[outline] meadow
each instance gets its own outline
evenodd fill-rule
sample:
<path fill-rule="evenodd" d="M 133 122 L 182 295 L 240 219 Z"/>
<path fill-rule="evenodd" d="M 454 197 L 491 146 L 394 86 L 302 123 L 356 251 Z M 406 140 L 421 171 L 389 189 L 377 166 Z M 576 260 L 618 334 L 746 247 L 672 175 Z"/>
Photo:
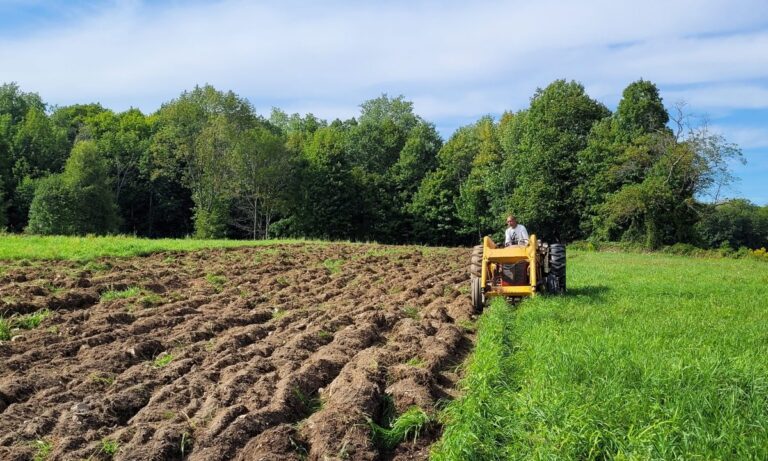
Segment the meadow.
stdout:
<path fill-rule="evenodd" d="M 131 236 L 85 236 L 81 237 L 24 235 L 14 234 L 0 234 L 0 260 L 67 260 L 86 261 L 105 256 L 125 257 L 142 256 L 165 251 L 190 251 L 208 248 L 228 248 L 250 246 L 264 246 L 284 243 L 299 242 L 303 240 L 240 240 L 162 239 L 139 238 Z"/>
<path fill-rule="evenodd" d="M 126 325 L 103 339 L 109 349 L 121 341 L 136 342 L 133 330 L 147 322 L 154 324 L 178 312 L 193 313 L 175 302 L 191 295 L 201 304 L 187 322 L 167 331 L 150 329 L 158 350 L 171 349 L 170 360 L 202 360 L 221 343 L 222 355 L 242 327 L 264 332 L 299 328 L 314 311 L 308 307 L 348 302 L 353 312 L 367 295 L 370 306 L 359 313 L 367 319 L 369 309 L 390 311 L 387 329 L 424 328 L 424 336 L 436 333 L 425 326 L 439 317 L 466 334 L 476 330 L 474 350 L 461 367 L 462 347 L 451 346 L 439 360 L 400 346 L 401 358 L 387 352 L 378 359 L 381 384 L 395 376 L 404 384 L 428 371 L 437 375 L 416 393 L 405 384 L 379 389 L 374 401 L 394 402 L 402 420 L 413 415 L 417 425 L 382 427 L 388 419 L 361 409 L 354 423 L 323 442 L 296 421 L 286 420 L 274 429 L 289 440 L 298 440 L 297 453 L 321 453 L 354 435 L 361 452 L 438 460 L 555 459 L 667 460 L 768 459 L 768 264 L 757 260 L 611 252 L 569 251 L 567 295 L 541 296 L 512 305 L 497 298 L 474 323 L 469 319 L 468 274 L 463 273 L 469 250 L 404 247 L 297 241 L 154 240 L 125 237 L 40 237 L 0 235 L 0 274 L 6 282 L 0 286 L 0 351 L 8 363 L 24 360 L 37 343 L 83 341 L 62 333 L 118 320 Z M 200 444 L 238 454 L 276 434 L 249 427 L 251 439 L 217 445 L 202 426 L 192 431 L 182 420 L 169 423 L 181 438 L 169 446 L 131 441 L 129 425 L 114 433 L 106 416 L 95 440 L 77 440 L 82 455 L 97 451 L 104 436 L 123 444 L 120 451 L 164 449 L 188 452 Z M 83 395 L 92 392 L 89 376 L 108 376 L 110 381 L 147 368 L 135 359 L 102 371 L 100 358 L 85 365 Z M 18 399 L 7 393 L 1 420 L 13 427 L 26 408 L 55 408 L 52 403 L 21 393 Z M 331 357 L 339 320 L 332 316 L 312 320 L 321 357 Z M 26 444 L 10 433 L 0 446 L 31 454 L 31 443 L 44 442 L 64 454 L 62 443 L 56 444 L 59 428 Z M 313 381 L 305 393 L 323 403 L 299 415 L 321 421 L 334 407 Z M 323 284 L 304 297 L 286 281 L 301 278 L 307 266 Z M 463 376 L 455 389 L 431 387 L 451 376 L 456 369 Z M 351 355 L 344 354 L 322 383 L 328 388 Z M 189 350 L 162 342 L 170 335 L 198 344 Z M 16 386 L 25 382 L 14 370 L 3 383 Z M 211 331 L 210 322 L 221 322 L 225 305 L 233 317 Z M 369 334 L 371 325 L 362 319 L 349 325 Z M 128 390 L 105 383 L 108 398 Z M 297 266 L 295 277 L 269 268 Z M 67 356 L 49 357 L 45 351 L 40 367 L 52 360 L 76 360 Z M 459 396 L 447 404 L 439 395 Z M 130 410 L 150 414 L 152 406 Z M 7 341 L 16 334 L 26 338 L 21 342 Z M 362 352 L 360 364 L 374 363 Z M 430 423 L 437 407 L 439 426 Z M 234 251 L 220 251 L 232 247 L 253 247 Z M 471 339 L 454 336 L 455 344 Z M 403 432 L 390 441 L 396 428 Z M 422 435 L 419 426 L 432 427 Z M 184 253 L 207 248 L 204 253 Z"/>
<path fill-rule="evenodd" d="M 768 459 L 768 265 L 759 261 L 693 258 L 647 254 L 571 252 L 568 263 L 569 293 L 563 297 L 537 297 L 511 307 L 499 299 L 481 316 L 476 347 L 461 385 L 463 396 L 443 410 L 444 436 L 431 452 L 433 460 L 486 459 L 702 459 Z"/>

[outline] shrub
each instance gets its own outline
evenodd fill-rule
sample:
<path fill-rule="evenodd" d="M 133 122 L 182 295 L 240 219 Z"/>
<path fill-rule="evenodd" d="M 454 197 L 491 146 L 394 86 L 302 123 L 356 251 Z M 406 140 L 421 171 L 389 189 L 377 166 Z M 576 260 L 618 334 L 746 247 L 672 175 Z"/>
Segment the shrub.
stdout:
<path fill-rule="evenodd" d="M 63 174 L 50 176 L 40 181 L 36 189 L 30 206 L 28 232 L 39 234 L 85 235 L 90 234 L 104 234 L 116 232 L 118 221 L 115 200 L 107 181 L 107 172 L 106 163 L 92 142 L 87 141 L 76 144 L 67 163 Z"/>

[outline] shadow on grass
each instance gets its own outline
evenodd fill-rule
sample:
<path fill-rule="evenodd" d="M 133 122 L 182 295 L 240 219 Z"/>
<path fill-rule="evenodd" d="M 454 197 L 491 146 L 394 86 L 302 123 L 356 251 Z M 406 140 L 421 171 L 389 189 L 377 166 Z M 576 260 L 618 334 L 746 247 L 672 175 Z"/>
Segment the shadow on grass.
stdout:
<path fill-rule="evenodd" d="M 611 289 L 607 286 L 603 285 L 594 285 L 592 286 L 583 286 L 572 288 L 568 288 L 564 296 L 567 297 L 572 297 L 585 296 L 589 298 L 593 301 L 604 301 L 604 295 Z"/>

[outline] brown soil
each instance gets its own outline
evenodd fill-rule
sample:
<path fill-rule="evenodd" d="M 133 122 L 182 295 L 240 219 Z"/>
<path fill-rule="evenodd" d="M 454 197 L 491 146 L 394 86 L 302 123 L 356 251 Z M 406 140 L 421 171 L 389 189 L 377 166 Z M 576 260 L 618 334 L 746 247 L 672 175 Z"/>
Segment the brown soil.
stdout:
<path fill-rule="evenodd" d="M 214 460 L 236 459 L 249 460 L 398 460 L 427 459 L 429 445 L 439 437 L 440 428 L 434 423 L 415 441 L 402 442 L 394 451 L 382 452 L 372 441 L 369 420 L 380 421 L 390 405 L 399 413 L 416 404 L 434 416 L 439 401 L 452 398 L 458 369 L 474 339 L 465 328 L 471 319 L 466 263 L 468 250 L 349 244 L 300 244 L 163 254 L 131 259 L 104 259 L 86 264 L 71 262 L 0 263 L 0 313 L 5 317 L 49 309 L 54 313 L 35 329 L 14 331 L 13 341 L 0 341 L 0 460 L 26 460 L 42 454 L 41 441 L 52 447 L 47 459 Z M 107 300 L 105 293 L 137 287 L 141 293 L 122 299 Z M 119 449 L 112 457 L 103 440 L 117 441 Z"/>

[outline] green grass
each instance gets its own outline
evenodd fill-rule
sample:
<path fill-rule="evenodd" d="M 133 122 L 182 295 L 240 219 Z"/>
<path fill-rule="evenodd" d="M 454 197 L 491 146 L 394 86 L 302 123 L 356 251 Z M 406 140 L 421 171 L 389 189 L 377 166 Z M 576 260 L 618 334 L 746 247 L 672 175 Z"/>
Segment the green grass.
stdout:
<path fill-rule="evenodd" d="M 419 320 L 420 316 L 418 308 L 408 305 L 402 308 L 402 311 L 406 316 L 415 320 Z"/>
<path fill-rule="evenodd" d="M 294 387 L 292 391 L 294 395 L 297 399 L 303 408 L 303 411 L 308 415 L 314 414 L 316 412 L 322 409 L 323 405 L 322 400 L 318 394 L 309 395 L 305 393 L 298 387 Z"/>
<path fill-rule="evenodd" d="M 423 367 L 426 363 L 426 362 L 423 358 L 417 357 L 413 357 L 406 362 L 407 365 L 420 368 L 421 367 Z"/>
<path fill-rule="evenodd" d="M 111 458 L 118 453 L 120 447 L 118 441 L 106 438 L 101 440 L 101 447 L 100 451 L 106 455 Z"/>
<path fill-rule="evenodd" d="M 214 289 L 218 292 L 222 290 L 224 285 L 227 281 L 226 277 L 222 275 L 212 274 L 207 274 L 205 277 L 207 282 L 212 285 Z"/>
<path fill-rule="evenodd" d="M 768 459 L 768 273 L 763 262 L 743 260 L 710 260 L 658 255 L 572 252 L 568 261 L 569 295 L 562 297 L 541 297 L 525 301 L 513 310 L 500 300 L 494 302 L 479 320 L 478 341 L 461 385 L 464 394 L 443 410 L 444 437 L 432 450 L 432 460 L 557 459 L 663 460 Z"/>
<path fill-rule="evenodd" d="M 373 441 L 379 447 L 385 450 L 391 450 L 404 441 L 410 440 L 415 441 L 427 426 L 432 422 L 432 418 L 423 410 L 417 406 L 413 406 L 390 423 L 389 427 L 383 427 L 369 419 Z"/>
<path fill-rule="evenodd" d="M 138 299 L 139 304 L 146 308 L 162 304 L 166 301 L 164 298 L 158 294 L 153 292 L 147 292 L 143 296 Z"/>
<path fill-rule="evenodd" d="M 163 353 L 157 357 L 153 360 L 152 365 L 155 368 L 162 368 L 170 364 L 174 359 L 174 355 L 167 353 Z"/>
<path fill-rule="evenodd" d="M 189 251 L 210 248 L 224 248 L 250 246 L 261 246 L 285 243 L 293 243 L 304 242 L 300 240 L 207 240 L 185 239 L 148 239 L 125 236 L 95 237 L 34 236 L 7 234 L 0 234 L 0 260 L 70 260 L 87 261 L 106 256 L 126 257 L 139 256 L 166 251 Z M 313 242 L 313 244 L 323 244 L 326 242 Z"/>
<path fill-rule="evenodd" d="M 23 315 L 13 315 L 6 318 L 0 315 L 0 341 L 9 340 L 13 337 L 13 329 L 17 329 L 28 330 L 36 328 L 47 318 L 53 315 L 53 312 L 46 308 L 45 308 L 35 312 Z"/>
<path fill-rule="evenodd" d="M 343 265 L 344 261 L 340 259 L 326 259 L 323 261 L 323 265 L 326 269 L 331 275 L 336 274 L 341 272 L 341 266 Z"/>
<path fill-rule="evenodd" d="M 102 375 L 98 373 L 93 373 L 89 375 L 90 381 L 101 385 L 110 386 L 114 383 L 115 379 L 114 377 L 107 375 Z"/>
<path fill-rule="evenodd" d="M 53 444 L 49 441 L 40 439 L 35 441 L 33 445 L 35 449 L 35 452 L 33 457 L 33 461 L 43 461 L 47 460 L 50 456 L 53 450 Z"/>
<path fill-rule="evenodd" d="M 10 340 L 12 336 L 12 331 L 13 325 L 11 319 L 0 316 L 0 341 Z"/>
<path fill-rule="evenodd" d="M 22 329 L 28 329 L 26 330 L 37 328 L 42 322 L 44 320 L 49 317 L 53 314 L 49 309 L 45 308 L 38 311 L 28 314 L 15 317 L 11 319 L 15 327 Z"/>
<path fill-rule="evenodd" d="M 119 299 L 125 299 L 132 298 L 137 296 L 141 293 L 141 289 L 137 287 L 130 287 L 123 290 L 110 290 L 102 293 L 99 299 L 103 302 L 107 301 L 111 301 Z"/>

